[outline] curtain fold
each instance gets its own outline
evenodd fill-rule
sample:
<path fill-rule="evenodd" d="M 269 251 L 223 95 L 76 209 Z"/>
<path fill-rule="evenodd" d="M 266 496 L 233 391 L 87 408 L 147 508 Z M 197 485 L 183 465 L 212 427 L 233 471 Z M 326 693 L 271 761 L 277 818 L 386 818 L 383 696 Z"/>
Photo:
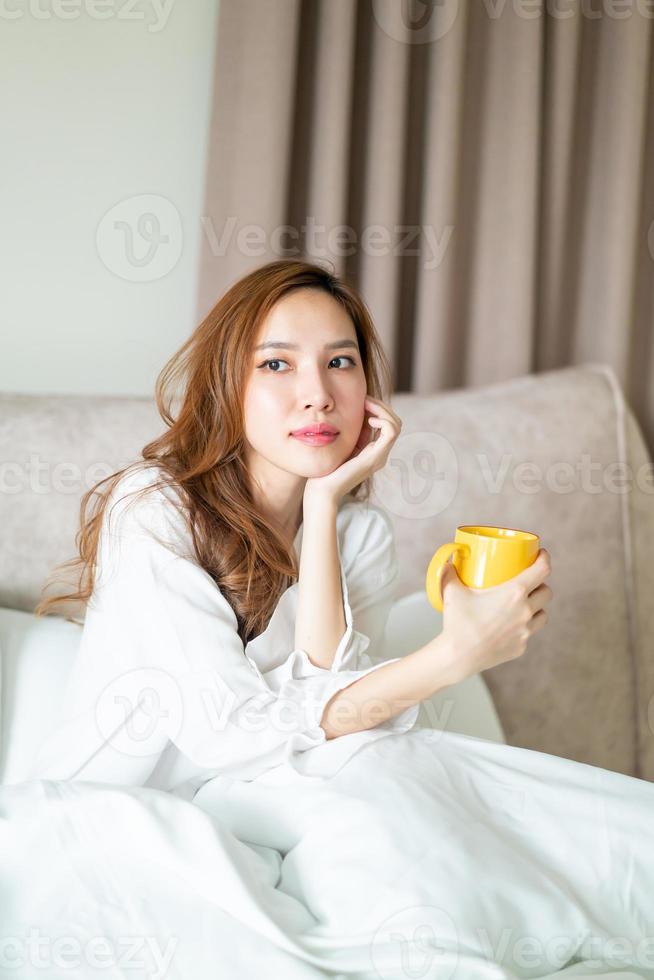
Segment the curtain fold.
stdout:
<path fill-rule="evenodd" d="M 550 3 L 480 0 L 221 0 L 199 284 L 198 316 L 202 318 L 229 284 L 256 266 L 277 257 L 301 255 L 330 263 L 362 291 L 392 362 L 396 390 L 428 394 L 447 388 L 476 386 L 571 364 L 601 361 L 613 367 L 652 451 L 654 446 L 654 4 L 591 0 Z"/>

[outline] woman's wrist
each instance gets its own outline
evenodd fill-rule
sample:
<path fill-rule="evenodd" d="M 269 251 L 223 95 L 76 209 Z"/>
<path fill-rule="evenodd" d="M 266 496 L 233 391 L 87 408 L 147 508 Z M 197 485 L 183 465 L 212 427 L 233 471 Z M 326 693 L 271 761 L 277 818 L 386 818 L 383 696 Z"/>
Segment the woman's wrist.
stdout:
<path fill-rule="evenodd" d="M 311 490 L 305 489 L 303 500 L 303 516 L 305 520 L 308 514 L 314 510 L 325 511 L 332 511 L 336 512 L 338 509 L 339 499 L 329 492 L 325 490 L 319 489 Z"/>
<path fill-rule="evenodd" d="M 327 493 L 312 495 L 303 501 L 303 534 L 299 568 L 298 595 L 295 628 L 295 647 L 304 650 L 314 665 L 328 669 L 332 666 L 338 645 L 346 630 L 344 603 L 341 585 L 341 571 L 337 535 L 337 502 Z"/>
<path fill-rule="evenodd" d="M 424 658 L 426 663 L 431 665 L 433 672 L 429 673 L 434 686 L 427 696 L 431 696 L 444 687 L 451 686 L 460 682 L 467 676 L 461 654 L 455 645 L 450 634 L 443 631 L 418 651 Z"/>
<path fill-rule="evenodd" d="M 437 692 L 455 683 L 460 678 L 455 668 L 449 637 L 438 636 L 423 647 L 400 658 L 378 666 L 345 688 L 335 693 L 325 705 L 320 723 L 326 734 L 327 740 L 346 734 L 374 727 L 405 710 L 430 698 Z"/>

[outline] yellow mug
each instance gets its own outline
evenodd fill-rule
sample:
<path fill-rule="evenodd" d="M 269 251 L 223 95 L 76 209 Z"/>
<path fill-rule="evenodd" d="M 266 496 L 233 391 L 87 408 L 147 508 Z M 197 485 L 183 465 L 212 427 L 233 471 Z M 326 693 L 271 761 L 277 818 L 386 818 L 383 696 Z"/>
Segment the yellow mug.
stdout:
<path fill-rule="evenodd" d="M 426 591 L 431 605 L 439 612 L 443 611 L 441 581 L 444 565 L 450 556 L 460 579 L 466 586 L 474 588 L 485 588 L 498 585 L 510 579 L 532 564 L 537 558 L 540 548 L 540 536 L 531 532 L 505 527 L 465 525 L 457 527 L 454 541 L 440 546 L 429 563 L 426 576 Z"/>

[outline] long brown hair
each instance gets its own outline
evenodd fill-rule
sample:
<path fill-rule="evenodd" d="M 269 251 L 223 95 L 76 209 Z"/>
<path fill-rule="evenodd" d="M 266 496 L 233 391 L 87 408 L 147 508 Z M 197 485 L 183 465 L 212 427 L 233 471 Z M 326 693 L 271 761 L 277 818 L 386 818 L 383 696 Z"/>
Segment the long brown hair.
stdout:
<path fill-rule="evenodd" d="M 282 535 L 256 509 L 244 461 L 243 391 L 259 326 L 277 301 L 296 288 L 323 289 L 341 303 L 354 323 L 369 395 L 387 402 L 392 384 L 390 367 L 366 305 L 351 286 L 320 265 L 309 261 L 284 259 L 271 262 L 242 277 L 226 291 L 180 349 L 167 361 L 157 379 L 155 389 L 156 406 L 168 429 L 144 447 L 141 459 L 99 481 L 81 497 L 80 528 L 74 541 L 80 555 L 56 567 L 44 586 L 44 591 L 59 569 L 71 567 L 77 570 L 77 588 L 69 593 L 42 598 L 34 611 L 39 616 L 71 602 L 87 605 L 93 593 L 98 542 L 107 501 L 116 484 L 126 472 L 155 464 L 165 473 L 164 481 L 144 487 L 143 493 L 172 480 L 181 497 L 198 564 L 210 574 L 234 610 L 243 644 L 264 630 L 283 591 L 298 577 L 297 558 Z M 351 490 L 350 498 L 367 501 L 371 490 L 369 477 Z M 180 389 L 179 407 L 173 412 L 173 400 Z"/>

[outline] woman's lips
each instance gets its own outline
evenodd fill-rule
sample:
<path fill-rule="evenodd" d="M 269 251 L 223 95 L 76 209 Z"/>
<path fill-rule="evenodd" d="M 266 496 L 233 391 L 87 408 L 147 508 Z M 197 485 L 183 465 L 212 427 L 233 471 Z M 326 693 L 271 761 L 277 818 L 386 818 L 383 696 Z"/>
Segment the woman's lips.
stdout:
<path fill-rule="evenodd" d="M 315 446 L 323 446 L 331 443 L 338 437 L 338 433 L 328 433 L 314 434 L 306 433 L 296 435 L 292 434 L 293 437 L 308 445 Z"/>

